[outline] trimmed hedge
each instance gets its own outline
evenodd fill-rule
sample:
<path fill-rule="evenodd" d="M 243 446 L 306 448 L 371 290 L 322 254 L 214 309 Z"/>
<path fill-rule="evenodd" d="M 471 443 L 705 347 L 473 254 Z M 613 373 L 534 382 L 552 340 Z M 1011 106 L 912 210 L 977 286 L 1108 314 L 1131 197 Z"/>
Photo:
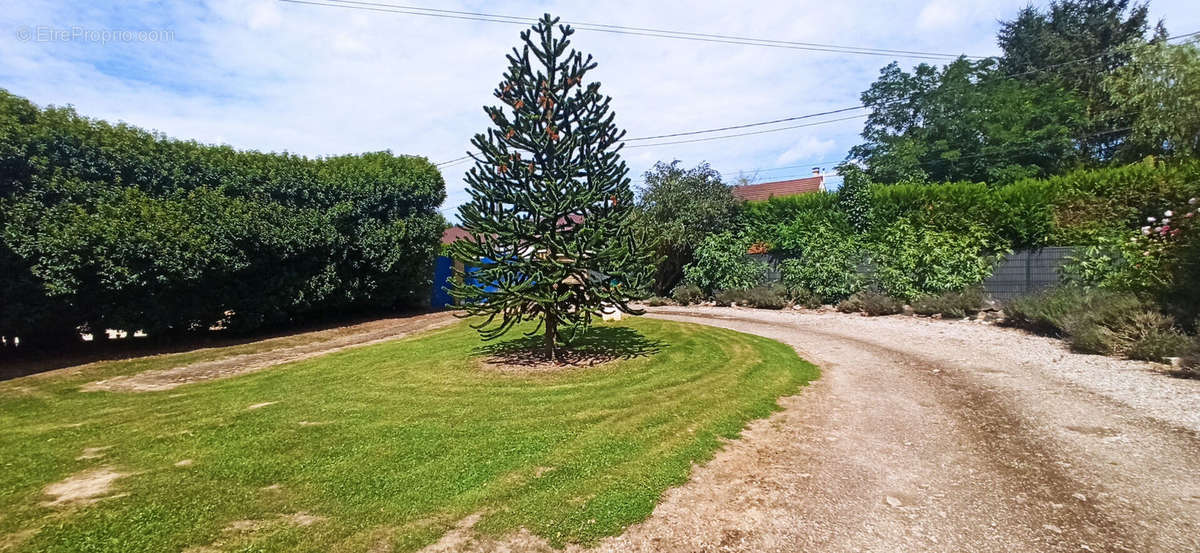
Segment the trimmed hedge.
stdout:
<path fill-rule="evenodd" d="M 0 336 L 20 336 L 23 342 L 53 342 L 74 336 L 77 327 L 139 329 L 152 333 L 171 333 L 218 326 L 246 330 L 355 310 L 409 308 L 427 301 L 434 258 L 444 222 L 435 209 L 445 198 L 444 182 L 438 170 L 425 159 L 382 152 L 314 159 L 288 154 L 263 153 L 175 140 L 124 124 L 114 125 L 80 116 L 72 108 L 40 108 L 0 89 L 0 300 Z"/>

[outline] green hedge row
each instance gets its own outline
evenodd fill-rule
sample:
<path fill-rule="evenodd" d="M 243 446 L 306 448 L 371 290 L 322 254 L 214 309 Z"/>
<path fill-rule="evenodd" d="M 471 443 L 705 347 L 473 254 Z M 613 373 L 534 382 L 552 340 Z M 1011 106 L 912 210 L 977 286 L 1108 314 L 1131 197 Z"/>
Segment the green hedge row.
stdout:
<path fill-rule="evenodd" d="M 287 154 L 270 154 L 174 140 L 124 124 L 115 125 L 82 117 L 69 108 L 40 108 L 0 89 L 0 336 L 20 336 L 25 342 L 51 342 L 73 337 L 77 327 L 139 329 L 152 333 L 171 333 L 220 325 L 242 331 L 352 310 L 406 308 L 427 301 L 432 263 L 444 221 L 435 209 L 445 199 L 444 181 L 436 168 L 423 158 L 395 156 L 387 152 L 313 159 Z"/>
<path fill-rule="evenodd" d="M 1200 160 L 1185 160 L 1171 163 L 1151 160 L 1127 166 L 1077 171 L 1048 179 L 1027 179 L 1003 186 L 972 183 L 869 185 L 865 229 L 855 229 L 835 193 L 822 192 L 753 203 L 746 206 L 749 234 L 783 260 L 783 278 L 788 287 L 805 289 L 828 301 L 838 301 L 865 287 L 874 287 L 902 300 L 964 288 L 985 279 L 998 253 L 1050 245 L 1086 246 L 1104 243 L 1113 236 L 1126 237 L 1150 217 L 1200 194 Z M 873 268 L 871 280 L 860 278 L 863 267 Z"/>

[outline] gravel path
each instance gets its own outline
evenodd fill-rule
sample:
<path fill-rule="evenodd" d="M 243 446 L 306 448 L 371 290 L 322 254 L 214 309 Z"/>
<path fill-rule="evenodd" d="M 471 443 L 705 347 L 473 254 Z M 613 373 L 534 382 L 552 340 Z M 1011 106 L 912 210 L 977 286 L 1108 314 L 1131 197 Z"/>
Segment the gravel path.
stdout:
<path fill-rule="evenodd" d="M 1058 341 L 977 323 L 896 317 L 870 318 L 840 314 L 720 308 L 655 308 L 652 317 L 719 326 L 781 340 L 824 368 L 822 378 L 795 396 L 781 399 L 784 411 L 754 423 L 681 486 L 668 491 L 649 519 L 598 545 L 599 552 L 709 552 L 744 551 L 881 552 L 1189 552 L 1200 551 L 1200 381 L 1178 380 L 1156 373 L 1152 365 L 1069 353 Z M 549 551 L 542 541 L 524 532 L 499 541 L 473 535 L 465 523 L 428 551 Z"/>

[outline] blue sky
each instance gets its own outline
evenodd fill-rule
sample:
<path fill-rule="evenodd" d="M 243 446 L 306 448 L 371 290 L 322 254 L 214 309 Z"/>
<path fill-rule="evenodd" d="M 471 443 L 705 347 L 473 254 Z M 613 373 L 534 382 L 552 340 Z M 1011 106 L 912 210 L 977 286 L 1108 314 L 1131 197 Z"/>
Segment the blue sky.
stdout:
<path fill-rule="evenodd" d="M 274 0 L 136 1 L 26 1 L 9 3 L 0 15 L 0 86 L 40 104 L 73 105 L 83 114 L 158 130 L 170 136 L 251 149 L 321 155 L 383 150 L 425 156 L 437 163 L 464 155 L 471 136 L 489 123 L 480 107 L 495 101 L 489 94 L 505 68 L 504 54 L 517 43 L 520 26 L 281 3 Z M 633 138 L 773 119 L 857 105 L 859 94 L 893 58 L 686 41 L 582 31 L 575 34 L 575 46 L 594 55 L 600 65 L 591 75 L 612 98 L 618 122 Z M 761 0 L 754 2 L 639 1 L 565 2 L 378 0 L 389 3 L 535 17 L 547 11 L 575 21 L 880 48 L 988 55 L 998 53 L 994 38 L 998 20 L 1011 17 L 1026 1 L 919 0 L 898 2 Z M 803 176 L 816 164 L 830 169 L 857 141 L 862 119 L 730 139 L 629 149 L 624 153 L 636 186 L 654 161 L 678 159 L 688 166 L 707 160 L 731 182 L 741 173 L 760 181 Z M 1154 0 L 1150 9 L 1175 34 L 1200 30 L 1200 5 L 1191 0 Z M 461 178 L 468 164 L 445 169 L 449 197 L 443 211 L 452 218 L 454 206 L 466 199 Z M 157 39 L 100 40 L 101 31 L 159 31 Z M 921 60 L 894 58 L 907 67 Z"/>

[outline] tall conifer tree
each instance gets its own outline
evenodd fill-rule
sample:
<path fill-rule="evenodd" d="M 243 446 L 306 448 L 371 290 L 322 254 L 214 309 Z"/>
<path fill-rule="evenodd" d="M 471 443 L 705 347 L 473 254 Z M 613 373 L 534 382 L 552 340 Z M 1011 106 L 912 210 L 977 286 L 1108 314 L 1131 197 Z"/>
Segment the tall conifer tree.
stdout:
<path fill-rule="evenodd" d="M 623 134 L 615 125 L 609 97 L 601 95 L 599 83 L 583 81 L 587 72 L 596 66 L 593 57 L 568 48 L 573 29 L 547 14 L 531 29 L 520 33 L 525 44 L 507 57 L 510 66 L 493 94 L 506 105 L 484 107 L 493 125 L 473 138 L 475 166 L 465 176 L 471 200 L 459 208 L 459 217 L 470 236 L 452 245 L 452 255 L 466 266 L 450 292 L 470 315 L 485 317 L 474 325 L 487 340 L 503 335 L 521 321 L 539 321 L 531 336 L 544 327 L 544 353 L 552 361 L 558 357 L 559 335 L 565 326 L 574 337 L 608 306 L 633 314 L 641 313 L 627 304 L 648 288 L 654 265 L 653 253 L 634 231 L 634 203 L 626 166 L 619 156 Z"/>

